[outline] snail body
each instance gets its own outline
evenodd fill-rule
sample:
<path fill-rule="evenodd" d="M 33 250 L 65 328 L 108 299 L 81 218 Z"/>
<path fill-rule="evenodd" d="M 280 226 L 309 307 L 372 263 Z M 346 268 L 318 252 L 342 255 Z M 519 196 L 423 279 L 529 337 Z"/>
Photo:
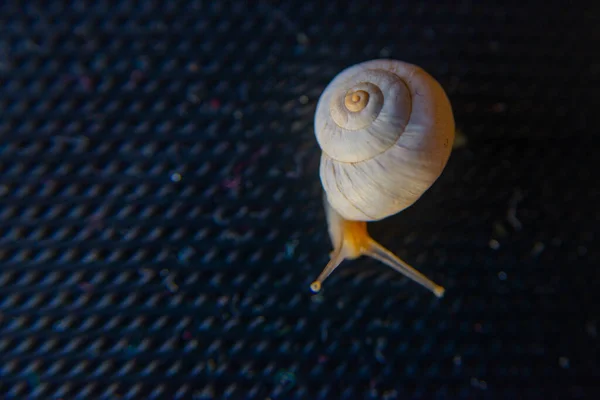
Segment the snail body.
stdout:
<path fill-rule="evenodd" d="M 381 261 L 433 291 L 440 298 L 445 290 L 429 280 L 371 238 L 366 231 L 366 222 L 382 220 L 411 206 L 429 189 L 442 173 L 450 156 L 454 140 L 455 128 L 451 105 L 441 85 L 430 75 L 418 66 L 395 60 L 371 60 L 347 68 L 338 74 L 324 90 L 317 104 L 314 126 L 317 141 L 322 151 L 319 174 L 324 191 L 324 199 L 329 233 L 334 249 L 329 263 L 311 287 L 313 291 L 319 291 L 324 280 L 344 259 L 353 259 L 365 255 Z"/>

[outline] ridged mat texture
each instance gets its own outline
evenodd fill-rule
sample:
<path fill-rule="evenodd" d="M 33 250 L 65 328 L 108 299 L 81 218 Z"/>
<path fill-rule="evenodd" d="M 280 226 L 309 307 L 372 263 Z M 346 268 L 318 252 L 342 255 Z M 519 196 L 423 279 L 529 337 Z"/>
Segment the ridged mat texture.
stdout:
<path fill-rule="evenodd" d="M 597 2 L 534 1 L 487 2 L 471 1 L 332 1 L 324 3 L 285 0 L 280 2 L 146 1 L 1 2 L 0 9 L 0 398 L 6 399 L 600 399 L 600 268 L 597 147 L 600 74 L 600 7 Z M 348 66 L 374 58 L 395 58 L 420 65 L 443 85 L 453 105 L 460 141 L 441 177 L 417 203 L 404 212 L 368 226 L 372 236 L 448 290 L 442 300 L 382 264 L 365 258 L 343 263 L 316 296 L 308 287 L 328 261 L 330 251 L 318 172 L 319 152 L 312 121 L 319 94 L 335 75 Z"/>

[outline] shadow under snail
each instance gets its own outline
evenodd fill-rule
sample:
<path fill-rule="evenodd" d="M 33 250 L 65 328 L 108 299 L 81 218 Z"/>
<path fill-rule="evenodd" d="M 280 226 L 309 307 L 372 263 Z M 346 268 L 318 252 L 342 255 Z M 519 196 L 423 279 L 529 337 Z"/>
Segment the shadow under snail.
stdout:
<path fill-rule="evenodd" d="M 344 261 L 367 256 L 382 262 L 433 292 L 438 297 L 442 297 L 445 289 L 429 279 L 371 238 L 367 231 L 367 222 L 382 220 L 411 206 L 431 187 L 444 170 L 452 150 L 455 133 L 455 124 L 450 102 L 441 85 L 429 74 L 420 67 L 397 60 L 380 59 L 368 61 L 347 68 L 334 77 L 318 99 L 314 124 L 316 138 L 322 151 L 319 174 L 324 191 L 324 202 L 329 234 L 333 247 L 329 262 L 311 286 L 312 292 L 319 292 L 325 279 Z"/>

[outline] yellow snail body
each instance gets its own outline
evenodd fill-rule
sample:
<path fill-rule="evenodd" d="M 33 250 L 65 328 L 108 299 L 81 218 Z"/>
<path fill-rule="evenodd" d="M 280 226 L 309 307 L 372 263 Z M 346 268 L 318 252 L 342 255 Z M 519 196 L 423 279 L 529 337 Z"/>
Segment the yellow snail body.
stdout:
<path fill-rule="evenodd" d="M 357 258 L 364 255 L 381 261 L 432 291 L 438 297 L 443 296 L 444 288 L 431 281 L 371 238 L 367 232 L 366 223 L 383 219 L 399 212 L 414 204 L 436 181 L 446 166 L 454 143 L 455 127 L 451 104 L 441 85 L 430 75 L 418 66 L 395 60 L 372 60 L 352 66 L 340 72 L 323 91 L 317 105 L 314 125 L 316 138 L 321 149 L 320 177 L 324 192 L 324 205 L 326 210 L 328 229 L 333 248 L 330 261 L 311 287 L 314 292 L 319 292 L 323 282 L 343 260 Z"/>

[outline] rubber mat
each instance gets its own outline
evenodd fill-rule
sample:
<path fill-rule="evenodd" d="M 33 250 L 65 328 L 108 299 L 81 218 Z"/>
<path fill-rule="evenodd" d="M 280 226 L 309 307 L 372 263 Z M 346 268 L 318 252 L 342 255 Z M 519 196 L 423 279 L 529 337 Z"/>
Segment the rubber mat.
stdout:
<path fill-rule="evenodd" d="M 329 2 L 97 1 L 2 2 L 0 9 L 0 389 L 2 399 L 576 399 L 600 397 L 598 204 L 600 200 L 595 138 L 600 82 L 600 6 L 551 1 L 512 1 L 499 3 L 468 1 Z M 409 210 L 368 226 L 373 237 L 447 290 L 441 299 L 382 264 L 363 258 L 346 262 L 328 278 L 318 295 L 308 288 L 328 261 L 330 249 L 318 173 L 319 151 L 312 122 L 318 97 L 334 76 L 349 65 L 376 58 L 398 59 L 422 66 L 441 83 L 451 100 L 458 130 L 457 145 L 440 179 Z"/>

